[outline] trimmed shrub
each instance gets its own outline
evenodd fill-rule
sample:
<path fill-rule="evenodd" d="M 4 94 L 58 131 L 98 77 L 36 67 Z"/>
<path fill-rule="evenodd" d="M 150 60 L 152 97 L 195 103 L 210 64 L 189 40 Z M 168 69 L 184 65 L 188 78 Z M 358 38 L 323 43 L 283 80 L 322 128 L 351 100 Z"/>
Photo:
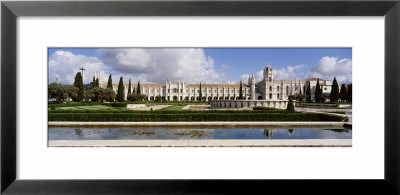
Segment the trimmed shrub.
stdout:
<path fill-rule="evenodd" d="M 126 107 L 127 105 L 127 103 L 125 102 L 114 102 L 110 103 L 110 106 L 115 107 Z"/>
<path fill-rule="evenodd" d="M 273 110 L 274 111 L 279 109 L 266 107 L 260 106 L 256 106 L 252 108 L 254 109 L 252 110 L 269 110 L 269 111 Z"/>
<path fill-rule="evenodd" d="M 258 113 L 233 113 L 229 114 L 217 113 L 195 113 L 187 114 L 189 113 L 181 114 L 159 114 L 155 112 L 149 112 L 145 113 L 48 113 L 49 121 L 155 121 L 153 122 L 162 121 L 341 121 L 345 119 L 339 116 L 315 113 L 283 113 L 279 114 L 275 113 L 266 113 L 262 114 Z"/>

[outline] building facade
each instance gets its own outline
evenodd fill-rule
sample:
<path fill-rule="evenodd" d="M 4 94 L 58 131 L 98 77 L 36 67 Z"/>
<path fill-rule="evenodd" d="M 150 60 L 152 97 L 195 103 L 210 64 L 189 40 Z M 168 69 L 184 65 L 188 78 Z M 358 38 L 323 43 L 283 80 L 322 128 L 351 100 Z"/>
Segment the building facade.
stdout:
<path fill-rule="evenodd" d="M 300 93 L 304 94 L 308 85 L 310 85 L 311 93 L 311 99 L 315 100 L 315 92 L 317 80 L 316 78 L 311 78 L 303 80 L 274 80 L 274 71 L 269 63 L 268 63 L 263 71 L 263 79 L 256 83 L 254 75 L 250 75 L 248 79 L 248 84 L 242 84 L 242 91 L 243 99 L 248 100 L 270 100 L 272 101 L 287 100 L 290 95 L 294 95 Z M 168 80 L 164 83 L 160 84 L 140 84 L 140 93 L 146 95 L 148 100 L 154 100 L 157 95 L 161 96 L 162 100 L 173 101 L 200 101 L 200 84 L 194 84 L 186 83 L 183 81 L 173 82 Z M 240 88 L 240 84 L 201 84 L 202 96 L 202 101 L 221 100 L 239 100 Z M 324 80 L 320 79 L 319 82 L 322 87 L 323 93 L 330 93 L 332 85 L 331 81 Z M 131 91 L 137 91 L 137 84 L 131 84 Z M 126 100 L 128 89 L 128 84 L 124 84 L 125 90 L 125 98 Z M 113 90 L 117 93 L 118 84 L 113 84 Z M 100 83 L 100 87 L 106 88 L 107 84 Z"/>

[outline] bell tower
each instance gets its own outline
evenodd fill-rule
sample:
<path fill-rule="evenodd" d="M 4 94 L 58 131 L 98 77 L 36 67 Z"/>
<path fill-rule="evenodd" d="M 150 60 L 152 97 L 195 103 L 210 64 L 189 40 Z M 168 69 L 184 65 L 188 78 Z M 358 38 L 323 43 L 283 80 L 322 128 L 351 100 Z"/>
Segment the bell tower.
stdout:
<path fill-rule="evenodd" d="M 268 62 L 266 66 L 263 71 L 264 80 L 267 81 L 274 81 L 274 76 L 272 67 L 269 62 Z"/>

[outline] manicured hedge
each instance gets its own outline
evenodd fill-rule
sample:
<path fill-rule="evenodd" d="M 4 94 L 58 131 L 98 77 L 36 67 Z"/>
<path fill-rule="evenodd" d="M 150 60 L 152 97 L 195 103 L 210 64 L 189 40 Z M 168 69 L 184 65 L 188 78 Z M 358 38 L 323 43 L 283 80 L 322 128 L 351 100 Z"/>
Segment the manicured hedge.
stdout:
<path fill-rule="evenodd" d="M 167 114 L 183 114 L 187 113 L 191 114 L 196 113 L 288 113 L 288 111 L 286 110 L 280 110 L 276 109 L 272 110 L 210 110 L 206 111 L 192 110 L 165 110 L 143 111 L 123 110 L 110 110 L 104 109 L 106 110 L 50 110 L 49 113 L 101 113 L 130 113 L 132 114 L 137 113 L 144 114 L 148 113 Z"/>
<path fill-rule="evenodd" d="M 315 113 L 262 113 L 264 114 L 256 113 L 232 113 L 228 114 L 224 113 L 193 113 L 177 114 L 141 113 L 48 113 L 49 121 L 156 121 L 225 121 L 341 121 L 345 118 L 342 117 L 331 115 Z"/>
<path fill-rule="evenodd" d="M 127 105 L 127 103 L 125 102 L 113 102 L 109 104 L 110 106 L 115 107 L 126 107 Z"/>
<path fill-rule="evenodd" d="M 252 108 L 254 109 L 252 110 L 262 110 L 275 111 L 280 109 L 266 107 L 260 106 L 256 106 Z"/>

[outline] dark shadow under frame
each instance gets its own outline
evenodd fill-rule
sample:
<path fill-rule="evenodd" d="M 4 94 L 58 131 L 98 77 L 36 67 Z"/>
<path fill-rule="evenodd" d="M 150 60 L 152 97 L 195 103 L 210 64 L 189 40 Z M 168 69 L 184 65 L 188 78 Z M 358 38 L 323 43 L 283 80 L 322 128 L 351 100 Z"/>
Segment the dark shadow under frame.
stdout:
<path fill-rule="evenodd" d="M 314 1 L 295 0 L 283 1 L 264 0 L 258 1 L 176 1 L 83 1 L 79 2 L 53 1 L 34 1 L 24 2 L 7 1 L 1 3 L 1 184 L 1 192 L 7 194 L 86 194 L 90 193 L 111 194 L 183 194 L 251 194 L 256 193 L 275 192 L 282 194 L 296 193 L 319 194 L 359 194 L 363 193 L 400 194 L 400 143 L 400 119 L 400 64 L 400 4 L 398 0 L 372 1 L 368 0 Z M 18 16 L 385 16 L 385 179 L 381 180 L 38 180 L 16 180 L 16 78 L 17 74 L 16 55 L 16 20 Z"/>

